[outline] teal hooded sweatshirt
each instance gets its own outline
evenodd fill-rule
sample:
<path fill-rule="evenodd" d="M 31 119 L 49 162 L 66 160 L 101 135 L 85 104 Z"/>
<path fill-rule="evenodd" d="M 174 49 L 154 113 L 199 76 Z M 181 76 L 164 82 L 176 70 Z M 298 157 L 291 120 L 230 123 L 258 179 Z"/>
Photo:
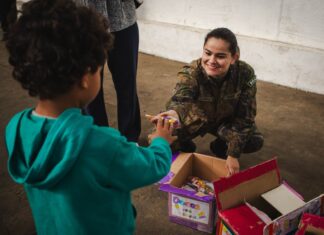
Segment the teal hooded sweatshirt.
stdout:
<path fill-rule="evenodd" d="M 24 185 L 32 211 L 38 235 L 54 235 L 111 234 L 116 235 L 133 234 L 135 225 L 134 215 L 131 200 L 131 190 L 157 182 L 169 172 L 171 161 L 171 152 L 168 142 L 160 137 L 154 139 L 149 147 L 138 147 L 135 143 L 129 142 L 115 129 L 107 127 L 101 127 L 94 125 L 91 117 L 82 115 L 80 109 L 73 108 L 65 111 L 56 119 L 50 119 L 33 115 L 31 109 L 24 110 L 13 117 L 6 128 L 6 144 L 9 156 L 8 163 L 9 173 L 15 182 Z"/>

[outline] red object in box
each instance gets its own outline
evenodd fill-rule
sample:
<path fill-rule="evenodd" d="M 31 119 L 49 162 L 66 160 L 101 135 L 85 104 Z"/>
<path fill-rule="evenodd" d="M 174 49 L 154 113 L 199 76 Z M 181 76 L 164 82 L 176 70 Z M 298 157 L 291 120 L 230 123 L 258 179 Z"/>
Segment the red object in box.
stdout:
<path fill-rule="evenodd" d="M 319 216 L 311 214 L 305 213 L 304 213 L 302 217 L 300 222 L 298 232 L 297 230 L 296 235 L 303 235 L 307 232 L 311 232 L 313 234 L 324 234 L 324 217 Z"/>

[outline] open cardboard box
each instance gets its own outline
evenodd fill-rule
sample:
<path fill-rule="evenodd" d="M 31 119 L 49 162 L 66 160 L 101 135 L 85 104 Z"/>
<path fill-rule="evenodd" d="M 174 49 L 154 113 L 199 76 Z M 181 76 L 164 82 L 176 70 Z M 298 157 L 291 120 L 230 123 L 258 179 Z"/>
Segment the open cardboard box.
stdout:
<path fill-rule="evenodd" d="M 272 159 L 263 163 L 240 172 L 228 178 L 223 178 L 214 182 L 214 187 L 218 211 L 217 231 L 216 234 L 229 234 L 233 235 L 256 234 L 293 234 L 296 230 L 302 213 L 306 211 L 311 211 L 316 214 L 323 213 L 323 197 L 319 197 L 309 202 L 305 203 L 299 194 L 281 180 L 276 159 Z"/>
<path fill-rule="evenodd" d="M 316 235 L 324 235 L 324 217 L 319 217 L 321 216 L 305 213 L 304 213 L 300 221 L 298 230 L 296 233 L 296 235 L 305 235 L 309 234 Z"/>
<path fill-rule="evenodd" d="M 170 221 L 180 224 L 202 231 L 212 233 L 215 226 L 216 207 L 215 206 L 215 197 L 211 195 L 208 195 L 198 192 L 199 193 L 180 188 L 187 182 L 189 176 L 196 176 L 207 181 L 212 182 L 222 177 L 226 176 L 227 172 L 225 165 L 225 160 L 209 156 L 196 153 L 181 153 L 172 164 L 170 173 L 165 180 L 161 182 L 160 190 L 168 192 L 168 199 L 169 215 Z"/>

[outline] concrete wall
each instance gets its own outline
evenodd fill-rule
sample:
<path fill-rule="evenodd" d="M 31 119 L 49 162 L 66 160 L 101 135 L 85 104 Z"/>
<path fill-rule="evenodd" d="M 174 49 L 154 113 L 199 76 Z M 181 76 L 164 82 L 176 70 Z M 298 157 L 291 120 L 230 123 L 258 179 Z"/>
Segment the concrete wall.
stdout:
<path fill-rule="evenodd" d="M 202 50 L 202 45 L 204 37 L 209 30 L 218 27 L 228 27 L 236 34 L 241 50 L 241 59 L 246 61 L 253 66 L 259 79 L 307 91 L 324 94 L 324 1 L 320 0 L 227 0 L 145 0 L 143 5 L 138 10 L 138 21 L 140 29 L 140 51 L 178 61 L 189 62 L 193 59 L 200 57 Z"/>

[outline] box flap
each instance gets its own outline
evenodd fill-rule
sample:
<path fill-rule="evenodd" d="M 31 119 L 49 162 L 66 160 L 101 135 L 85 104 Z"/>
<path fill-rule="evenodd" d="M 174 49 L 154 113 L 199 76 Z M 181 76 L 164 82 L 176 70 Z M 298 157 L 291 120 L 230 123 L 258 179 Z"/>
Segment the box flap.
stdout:
<path fill-rule="evenodd" d="M 262 199 L 263 198 L 282 214 L 282 215 L 287 214 L 296 209 L 303 206 L 305 203 L 301 198 L 292 191 L 290 187 L 287 186 L 287 184 L 281 184 L 281 185 L 263 194 L 261 194 Z"/>
<path fill-rule="evenodd" d="M 179 171 L 183 166 L 189 159 L 192 154 L 193 156 L 193 153 L 179 153 L 179 155 L 177 157 L 173 162 L 171 166 L 171 167 L 170 171 L 174 173 L 175 174 L 177 174 Z"/>
<path fill-rule="evenodd" d="M 192 153 L 185 153 L 177 152 L 172 154 L 172 163 L 171 168 L 168 174 L 157 183 L 160 184 L 168 184 L 175 174 L 178 173 L 179 170 L 182 166 L 186 160 Z M 180 156 L 179 160 L 177 160 L 179 156 Z"/>
<path fill-rule="evenodd" d="M 193 175 L 198 176 L 203 179 L 208 181 L 211 182 L 215 181 L 215 180 L 226 176 L 228 172 L 225 166 L 225 160 L 211 156 L 206 155 L 202 154 L 194 153 L 193 160 Z"/>
<path fill-rule="evenodd" d="M 158 185 L 166 183 L 170 181 L 170 180 L 174 175 L 174 174 L 171 169 L 170 169 L 169 173 L 159 181 L 156 183 L 154 184 L 158 184 Z M 180 154 L 180 152 L 174 152 L 176 153 L 172 153 L 172 157 L 171 162 L 172 164 L 177 158 Z M 172 165 L 171 166 L 172 168 Z"/>
<path fill-rule="evenodd" d="M 222 178 L 214 182 L 214 187 L 217 205 L 219 210 L 223 210 L 241 205 L 246 201 L 251 200 L 272 189 L 280 185 L 281 181 L 276 158 L 272 159 L 260 164 L 242 171 L 227 178 Z"/>

